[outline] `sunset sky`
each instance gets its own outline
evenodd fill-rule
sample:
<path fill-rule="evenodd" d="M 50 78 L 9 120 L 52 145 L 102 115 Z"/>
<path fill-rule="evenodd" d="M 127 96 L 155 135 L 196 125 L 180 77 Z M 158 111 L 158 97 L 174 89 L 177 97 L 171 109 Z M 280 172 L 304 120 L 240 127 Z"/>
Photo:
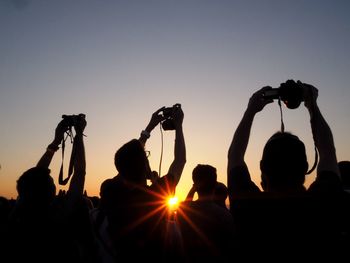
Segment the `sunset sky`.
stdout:
<path fill-rule="evenodd" d="M 266 85 L 277 87 L 289 78 L 315 85 L 319 90 L 319 107 L 332 129 L 339 160 L 350 160 L 350 15 L 350 1 L 342 0 L 127 0 L 0 0 L 0 195 L 16 199 L 16 180 L 26 170 L 35 165 L 53 138 L 55 129 L 63 114 L 85 113 L 87 122 L 85 143 L 87 163 L 86 188 L 89 195 L 98 195 L 100 184 L 117 173 L 113 160 L 115 151 L 126 142 L 139 136 L 150 120 L 152 113 L 161 107 L 181 103 L 185 116 L 183 124 L 187 151 L 187 161 L 184 172 L 176 191 L 180 199 L 184 199 L 192 184 L 191 173 L 196 164 L 209 164 L 217 168 L 218 180 L 226 184 L 227 152 L 234 132 L 243 114 L 252 93 Z M 269 105 L 256 116 L 246 156 L 246 161 L 255 182 L 260 185 L 259 163 L 263 147 L 268 137 L 280 128 L 280 114 L 277 102 Z M 305 141 L 310 167 L 315 157 L 309 119 L 306 109 L 302 104 L 299 108 L 291 110 L 283 106 L 285 129 L 292 132 Z M 145 148 L 151 151 L 150 161 L 153 169 L 158 171 L 161 151 L 161 130 L 156 126 Z M 173 159 L 174 131 L 164 131 L 162 174 L 166 173 Z M 62 158 L 58 150 L 50 166 L 56 185 Z M 68 167 L 70 148 L 68 143 L 63 164 Z M 307 178 L 307 186 L 314 178 L 314 173 Z"/>

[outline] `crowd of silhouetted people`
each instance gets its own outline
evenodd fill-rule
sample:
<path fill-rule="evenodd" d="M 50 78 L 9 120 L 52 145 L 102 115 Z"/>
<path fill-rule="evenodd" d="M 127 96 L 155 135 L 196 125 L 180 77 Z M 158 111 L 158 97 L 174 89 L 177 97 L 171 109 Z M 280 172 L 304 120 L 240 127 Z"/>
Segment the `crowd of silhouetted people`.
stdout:
<path fill-rule="evenodd" d="M 332 133 L 317 104 L 318 90 L 310 84 L 290 80 L 281 84 L 278 95 L 268 96 L 273 89 L 269 86 L 263 87 L 251 96 L 246 109 L 233 135 L 232 141 L 228 148 L 227 163 L 227 183 L 219 182 L 215 166 L 207 164 L 205 160 L 192 170 L 193 184 L 186 198 L 174 209 L 167 205 L 168 198 L 174 195 L 186 163 L 186 149 L 183 128 L 184 113 L 180 104 L 156 110 L 139 137 L 128 141 L 115 151 L 114 162 L 117 171 L 115 176 L 107 179 L 101 183 L 99 197 L 89 197 L 84 190 L 86 171 L 84 132 L 87 122 L 84 114 L 65 116 L 57 125 L 53 139 L 35 166 L 25 171 L 19 176 L 16 186 L 18 196 L 15 201 L 0 197 L 0 262 L 70 262 L 81 263 L 151 262 L 264 262 L 309 261 L 342 262 L 348 258 L 350 251 L 350 161 L 338 161 Z M 309 166 L 304 143 L 293 133 L 285 131 L 283 127 L 269 138 L 264 147 L 260 163 L 261 183 L 260 188 L 252 181 L 245 157 L 254 118 L 267 105 L 276 99 L 283 100 L 289 108 L 297 108 L 302 101 L 308 111 L 317 160 L 314 167 Z M 165 175 L 160 175 L 150 167 L 146 145 L 153 129 L 159 125 L 164 125 L 163 129 L 175 131 L 174 158 Z M 61 166 L 60 184 L 69 183 L 67 191 L 57 190 L 49 168 L 54 154 L 62 147 L 68 134 L 73 142 L 71 159 L 69 165 L 69 177 L 63 180 Z M 286 98 L 282 92 L 291 86 L 301 92 L 297 102 L 291 97 Z M 306 176 L 315 169 L 316 178 L 307 189 L 304 185 Z"/>

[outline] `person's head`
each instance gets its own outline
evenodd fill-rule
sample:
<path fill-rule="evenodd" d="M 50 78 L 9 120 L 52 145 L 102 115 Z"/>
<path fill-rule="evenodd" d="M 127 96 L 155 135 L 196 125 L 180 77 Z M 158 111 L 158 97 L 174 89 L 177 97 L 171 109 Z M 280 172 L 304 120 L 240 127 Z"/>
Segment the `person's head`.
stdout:
<path fill-rule="evenodd" d="M 337 163 L 339 164 L 338 165 L 340 174 L 342 182 L 344 188 L 349 189 L 350 189 L 350 161 L 341 161 Z"/>
<path fill-rule="evenodd" d="M 106 211 L 107 210 L 114 205 L 113 204 L 114 199 L 113 199 L 115 192 L 115 187 L 114 187 L 116 179 L 109 178 L 102 182 L 102 183 L 100 187 L 100 199 L 99 206 L 100 210 Z"/>
<path fill-rule="evenodd" d="M 217 181 L 216 182 L 217 178 L 216 168 L 212 166 L 208 165 L 199 164 L 193 169 L 192 174 L 192 179 L 195 186 L 196 187 L 199 198 L 204 197 L 208 197 L 212 198 L 213 193 L 214 193 Z"/>
<path fill-rule="evenodd" d="M 278 132 L 271 136 L 265 145 L 263 152 L 262 159 L 260 163 L 260 167 L 262 174 L 262 186 L 265 191 L 272 191 L 284 189 L 293 189 L 297 190 L 303 188 L 305 177 L 308 167 L 306 152 L 304 143 L 296 136 L 287 132 Z"/>
<path fill-rule="evenodd" d="M 52 202 L 55 196 L 56 192 L 56 187 L 53 179 L 50 175 L 50 170 L 46 168 L 34 167 L 26 171 L 21 175 L 17 181 L 17 190 L 19 199 L 23 202 L 35 204 L 48 204 Z"/>
<path fill-rule="evenodd" d="M 121 148 L 120 147 L 117 151 L 114 159 L 116 168 L 118 171 L 120 176 L 124 179 L 134 183 L 138 183 L 147 184 L 147 176 L 150 172 L 149 163 L 146 154 L 142 145 L 138 139 L 134 139 L 124 144 Z"/>

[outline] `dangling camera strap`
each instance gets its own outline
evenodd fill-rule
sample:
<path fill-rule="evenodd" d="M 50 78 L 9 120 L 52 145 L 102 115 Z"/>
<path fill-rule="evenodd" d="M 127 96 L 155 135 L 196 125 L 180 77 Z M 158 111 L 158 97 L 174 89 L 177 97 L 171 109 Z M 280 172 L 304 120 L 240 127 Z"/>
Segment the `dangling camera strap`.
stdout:
<path fill-rule="evenodd" d="M 317 166 L 318 162 L 318 151 L 316 146 L 314 146 L 315 152 L 315 160 L 313 165 L 311 169 L 306 173 L 307 175 L 313 172 Z"/>
<path fill-rule="evenodd" d="M 75 144 L 73 138 L 72 132 L 71 130 L 67 132 L 67 136 L 62 141 L 62 161 L 60 169 L 59 178 L 59 184 L 62 185 L 66 185 L 68 182 L 73 172 L 73 168 L 75 152 Z M 68 174 L 67 178 L 63 179 L 63 170 L 64 156 L 65 146 L 65 142 L 68 137 L 72 138 L 71 139 L 72 144 L 73 142 L 72 152 L 69 165 Z"/>
<path fill-rule="evenodd" d="M 307 175 L 312 173 L 315 169 L 317 167 L 318 161 L 318 151 L 316 145 L 314 145 L 315 155 L 315 160 L 313 165 L 310 170 L 306 173 Z M 281 98 L 279 96 L 278 100 L 278 104 L 280 109 L 281 123 L 281 132 L 284 133 L 285 129 L 283 118 L 283 115 L 281 102 Z"/>
<path fill-rule="evenodd" d="M 278 103 L 280 110 L 281 128 L 281 132 L 284 133 L 285 129 L 283 118 L 283 115 L 281 102 L 281 98 L 279 96 L 278 101 Z"/>

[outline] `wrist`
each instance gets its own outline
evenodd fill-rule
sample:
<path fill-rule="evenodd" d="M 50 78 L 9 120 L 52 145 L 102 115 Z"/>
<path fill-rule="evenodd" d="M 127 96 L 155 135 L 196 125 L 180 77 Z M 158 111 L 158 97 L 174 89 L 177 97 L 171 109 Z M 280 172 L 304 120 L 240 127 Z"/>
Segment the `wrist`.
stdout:
<path fill-rule="evenodd" d="M 62 135 L 62 139 L 60 139 L 56 137 L 54 139 L 51 143 L 50 145 L 56 145 L 56 146 L 60 145 L 61 141 L 62 143 L 63 137 Z"/>
<path fill-rule="evenodd" d="M 81 138 L 84 137 L 84 136 L 83 132 L 76 132 L 75 137 Z"/>
<path fill-rule="evenodd" d="M 155 124 L 151 122 L 145 127 L 147 128 L 143 129 L 149 133 L 151 133 L 151 132 L 155 127 L 157 125 L 153 125 Z"/>
<path fill-rule="evenodd" d="M 53 142 L 54 143 L 49 144 L 46 149 L 48 150 L 46 151 L 49 151 L 53 153 L 57 151 L 59 148 L 58 144 L 57 144 Z"/>
<path fill-rule="evenodd" d="M 150 133 L 148 130 L 147 132 L 147 128 L 146 130 L 142 130 L 140 136 L 146 138 L 146 139 L 150 138 Z"/>

